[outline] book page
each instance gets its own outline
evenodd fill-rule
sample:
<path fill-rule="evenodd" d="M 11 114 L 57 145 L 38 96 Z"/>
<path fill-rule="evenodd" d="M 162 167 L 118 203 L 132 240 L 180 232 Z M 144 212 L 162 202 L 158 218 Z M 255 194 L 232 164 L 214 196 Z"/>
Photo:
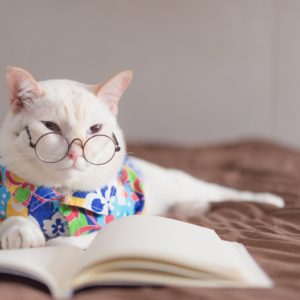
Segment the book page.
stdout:
<path fill-rule="evenodd" d="M 225 287 L 246 288 L 269 288 L 273 286 L 273 283 L 254 260 L 243 245 L 235 242 L 222 241 L 233 255 L 238 267 L 242 280 L 234 280 L 226 278 L 217 277 L 210 273 L 201 272 L 181 267 L 177 265 L 164 264 L 163 262 L 149 260 L 127 259 L 100 264 L 95 264 L 85 272 L 81 272 L 72 282 L 72 286 L 76 289 L 85 287 L 91 285 L 145 285 L 172 285 L 190 287 L 213 287 L 220 288 Z"/>
<path fill-rule="evenodd" d="M 230 251 L 225 247 L 223 242 L 213 230 L 206 228 L 175 220 L 156 216 L 141 216 L 137 215 L 120 219 L 108 224 L 105 228 L 100 231 L 91 245 L 87 250 L 81 263 L 82 268 L 97 263 L 103 263 L 110 260 L 126 258 L 141 258 L 162 261 L 170 264 L 181 265 L 182 267 L 210 272 L 222 277 L 236 279 L 241 279 L 235 261 L 232 257 Z"/>
<path fill-rule="evenodd" d="M 237 242 L 233 242 L 223 241 L 226 247 L 232 252 L 237 265 L 239 266 L 240 273 L 247 282 L 249 286 L 269 288 L 273 286 L 273 282 L 265 273 L 252 257 L 247 250 L 245 246 Z"/>
<path fill-rule="evenodd" d="M 23 276 L 31 278 L 41 282 L 47 285 L 54 297 L 66 297 L 66 293 L 70 292 L 67 287 L 70 281 L 76 267 L 76 262 L 80 260 L 84 251 L 76 247 L 69 245 L 62 245 L 64 246 L 59 246 L 35 248 L 8 250 L 0 250 L 0 272 Z"/>

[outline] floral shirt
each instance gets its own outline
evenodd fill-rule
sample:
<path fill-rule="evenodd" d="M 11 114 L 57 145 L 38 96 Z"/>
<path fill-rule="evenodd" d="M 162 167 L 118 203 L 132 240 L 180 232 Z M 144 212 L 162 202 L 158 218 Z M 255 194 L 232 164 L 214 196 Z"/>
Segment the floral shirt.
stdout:
<path fill-rule="evenodd" d="M 47 239 L 62 236 L 77 236 L 89 233 L 100 229 L 108 223 L 114 220 L 122 217 L 141 213 L 144 206 L 144 196 L 143 187 L 140 179 L 141 175 L 129 158 L 126 158 L 117 178 L 107 185 L 91 191 L 77 191 L 71 195 L 61 194 L 53 188 L 42 186 L 37 186 L 28 182 L 8 170 L 4 166 L 0 165 L 0 222 L 9 217 L 14 216 L 21 216 L 32 219 L 37 222 Z"/>

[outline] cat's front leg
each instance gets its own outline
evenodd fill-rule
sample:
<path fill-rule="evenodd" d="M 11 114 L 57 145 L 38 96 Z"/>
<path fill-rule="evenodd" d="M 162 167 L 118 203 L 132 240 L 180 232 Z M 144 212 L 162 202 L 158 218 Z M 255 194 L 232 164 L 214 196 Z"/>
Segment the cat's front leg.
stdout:
<path fill-rule="evenodd" d="M 1 249 L 15 249 L 22 248 L 39 247 L 45 245 L 45 238 L 43 234 L 38 225 L 29 219 L 22 217 L 19 216 L 15 217 L 10 217 L 6 219 L 1 223 L 0 228 L 0 233 Z"/>

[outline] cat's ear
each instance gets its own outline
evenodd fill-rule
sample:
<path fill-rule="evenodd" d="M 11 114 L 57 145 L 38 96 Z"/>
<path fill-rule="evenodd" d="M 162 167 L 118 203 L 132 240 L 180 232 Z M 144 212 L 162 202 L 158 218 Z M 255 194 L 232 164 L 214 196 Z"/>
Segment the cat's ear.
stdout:
<path fill-rule="evenodd" d="M 20 68 L 8 66 L 6 75 L 9 93 L 9 96 L 12 108 L 14 112 L 19 112 L 23 108 L 26 101 L 32 101 L 42 96 L 43 93 L 37 82 L 30 73 Z"/>
<path fill-rule="evenodd" d="M 106 104 L 113 115 L 116 116 L 118 112 L 118 104 L 121 97 L 124 92 L 130 83 L 132 79 L 133 74 L 132 71 L 123 71 L 114 76 L 106 82 L 100 86 L 96 94 L 97 94 L 98 98 Z"/>

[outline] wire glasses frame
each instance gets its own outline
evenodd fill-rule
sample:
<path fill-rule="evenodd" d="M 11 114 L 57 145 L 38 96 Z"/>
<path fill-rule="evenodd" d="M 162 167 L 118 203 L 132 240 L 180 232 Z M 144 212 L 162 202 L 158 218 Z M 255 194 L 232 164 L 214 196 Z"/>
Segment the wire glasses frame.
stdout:
<path fill-rule="evenodd" d="M 43 162 L 48 163 L 56 163 L 61 161 L 66 158 L 69 152 L 70 148 L 75 141 L 79 141 L 83 152 L 83 156 L 85 160 L 89 163 L 93 165 L 103 165 L 111 161 L 114 157 L 116 152 L 119 152 L 121 149 L 119 145 L 118 141 L 114 133 L 112 133 L 112 137 L 111 137 L 107 135 L 99 134 L 101 135 L 95 135 L 87 139 L 84 143 L 78 138 L 73 139 L 70 143 L 66 137 L 61 134 L 57 132 L 49 132 L 44 134 L 38 138 L 36 142 L 32 142 L 32 136 L 28 127 L 29 126 L 25 126 L 25 129 L 27 133 L 29 141 L 29 146 L 34 149 L 37 158 Z M 37 146 L 40 140 L 52 134 L 53 135 L 54 134 L 59 136 L 65 140 L 67 146 L 65 154 L 60 158 L 54 161 L 48 161 L 42 158 L 39 154 L 37 150 Z M 94 163 L 88 159 L 87 158 L 85 154 L 85 147 L 92 139 L 97 137 L 101 137 L 106 138 L 112 142 L 113 142 L 114 146 L 114 150 L 111 156 L 105 162 L 101 163 Z"/>

